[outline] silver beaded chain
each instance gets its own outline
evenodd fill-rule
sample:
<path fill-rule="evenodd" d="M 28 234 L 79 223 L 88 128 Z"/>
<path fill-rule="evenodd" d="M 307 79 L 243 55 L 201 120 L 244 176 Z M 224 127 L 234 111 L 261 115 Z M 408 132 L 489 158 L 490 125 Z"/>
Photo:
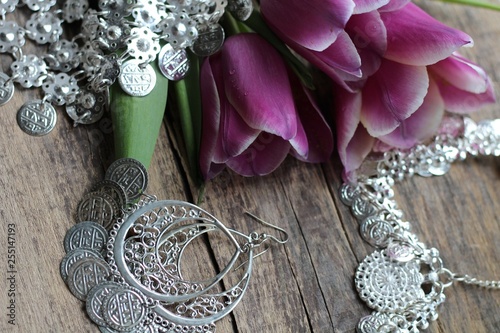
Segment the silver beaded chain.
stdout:
<path fill-rule="evenodd" d="M 239 20 L 246 20 L 252 12 L 252 0 L 99 0 L 95 9 L 90 7 L 88 0 L 66 0 L 59 6 L 55 0 L 2 0 L 0 4 L 0 54 L 10 55 L 13 59 L 10 68 L 10 74 L 0 72 L 0 106 L 6 104 L 14 96 L 15 82 L 23 88 L 42 87 L 45 96 L 40 100 L 27 101 L 17 113 L 18 125 L 28 134 L 40 136 L 48 133 L 54 128 L 57 118 L 54 106 L 66 106 L 66 112 L 75 124 L 91 124 L 100 120 L 108 104 L 108 88 L 117 81 L 125 92 L 133 96 L 145 96 L 155 88 L 156 75 L 150 63 L 157 60 L 160 71 L 168 79 L 174 81 L 184 78 L 189 68 L 188 48 L 197 56 L 205 57 L 217 52 L 224 42 L 224 30 L 218 22 L 227 9 Z M 24 27 L 19 26 L 16 21 L 10 18 L 19 7 L 26 7 L 31 13 Z M 71 40 L 62 39 L 63 31 L 75 22 L 80 22 L 80 32 Z M 26 37 L 37 44 L 40 51 L 36 54 L 23 54 L 23 47 L 26 43 Z"/>
<path fill-rule="evenodd" d="M 392 332 L 399 333 L 418 333 L 438 317 L 437 307 L 445 301 L 444 290 L 455 282 L 461 282 L 491 289 L 500 289 L 500 281 L 480 280 L 474 277 L 454 273 L 445 267 L 437 249 L 427 247 L 411 230 L 411 224 L 404 220 L 404 214 L 395 203 L 393 185 L 416 174 L 425 177 L 445 175 L 453 162 L 464 159 L 469 155 L 475 156 L 486 155 L 500 156 L 500 119 L 476 123 L 469 118 L 454 119 L 455 124 L 459 121 L 458 133 L 451 134 L 450 131 L 439 135 L 428 145 L 419 145 L 407 150 L 394 149 L 384 153 L 376 158 L 367 160 L 359 170 L 356 183 L 342 185 L 340 192 L 343 203 L 351 207 L 351 211 L 360 224 L 360 232 L 363 239 L 378 249 L 360 263 L 355 275 L 355 284 L 361 299 L 373 310 L 372 314 L 361 319 L 357 328 L 358 333 Z"/>

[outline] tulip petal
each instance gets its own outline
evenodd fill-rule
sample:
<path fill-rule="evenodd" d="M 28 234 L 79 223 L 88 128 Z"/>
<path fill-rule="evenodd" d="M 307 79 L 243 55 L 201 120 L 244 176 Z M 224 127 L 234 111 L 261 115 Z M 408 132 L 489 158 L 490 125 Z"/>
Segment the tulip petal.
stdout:
<path fill-rule="evenodd" d="M 347 81 L 359 81 L 362 75 L 361 68 L 361 59 L 355 46 L 351 39 L 346 32 L 340 33 L 335 43 L 322 52 L 317 52 L 309 50 L 298 45 L 289 40 L 284 41 L 299 54 L 331 78 L 345 89 L 352 91 L 351 87 L 344 82 Z"/>
<path fill-rule="evenodd" d="M 211 179 L 215 177 L 219 174 L 225 169 L 226 165 L 224 164 L 210 163 L 209 168 L 209 169 L 204 172 L 203 171 L 202 177 L 203 175 L 203 179 L 207 180 Z"/>
<path fill-rule="evenodd" d="M 488 76 L 482 68 L 463 57 L 455 53 L 449 57 L 429 67 L 432 73 L 436 74 L 450 84 L 461 90 L 473 93 L 480 94 L 485 92 L 489 89 L 490 83 Z"/>
<path fill-rule="evenodd" d="M 355 6 L 353 14 L 357 14 L 370 12 L 375 11 L 380 8 L 386 5 L 391 1 L 387 0 L 354 0 Z"/>
<path fill-rule="evenodd" d="M 365 49 L 369 49 L 380 56 L 384 55 L 387 49 L 387 31 L 379 13 L 376 11 L 373 12 L 355 15 L 352 16 L 346 26 L 346 30 L 355 46 L 360 50 Z"/>
<path fill-rule="evenodd" d="M 361 93 L 350 93 L 338 88 L 336 91 L 336 100 L 335 115 L 337 135 L 337 147 L 340 158 L 344 166 L 345 171 L 344 175 L 349 175 L 359 167 L 372 148 L 375 139 L 369 135 L 365 128 L 361 125 L 360 120 L 362 101 Z"/>
<path fill-rule="evenodd" d="M 304 57 L 321 69 L 329 70 L 331 68 L 336 69 L 357 77 L 361 77 L 360 65 L 361 67 L 361 60 L 358 54 L 356 47 L 348 34 L 344 31 L 339 34 L 339 35 L 336 41 L 322 52 L 316 52 L 305 49 Z M 302 54 L 298 49 L 299 54 Z"/>
<path fill-rule="evenodd" d="M 297 124 L 297 118 L 286 67 L 282 59 L 275 49 L 259 35 L 251 33 L 252 34 L 240 34 L 229 37 L 225 42 L 222 52 L 222 68 L 226 97 L 244 120 L 250 127 L 280 136 L 286 141 L 296 136 Z"/>
<path fill-rule="evenodd" d="M 398 10 L 400 9 L 409 3 L 412 0 L 391 0 L 384 6 L 382 7 L 377 11 L 382 12 L 388 12 Z"/>
<path fill-rule="evenodd" d="M 403 121 L 401 123 L 392 133 L 378 138 L 378 139 L 391 146 L 399 148 L 408 149 L 419 143 L 420 143 L 436 134 L 443 118 L 445 106 L 440 94 L 437 84 L 431 80 L 429 86 L 428 92 L 422 105 L 410 117 Z"/>
<path fill-rule="evenodd" d="M 363 91 L 362 97 L 363 101 L 361 115 L 361 121 L 371 135 L 376 137 L 388 134 L 394 130 L 403 121 L 416 111 L 422 104 L 429 85 L 429 78 L 425 67 L 410 66 L 384 60 L 378 71 L 373 76 L 368 79 Z"/>
<path fill-rule="evenodd" d="M 232 158 L 227 161 L 227 166 L 238 174 L 245 176 L 259 176 L 266 175 L 274 171 L 284 160 L 290 150 L 290 146 L 289 142 L 284 140 L 280 137 L 266 133 L 261 133 L 251 146 L 241 154 Z"/>
<path fill-rule="evenodd" d="M 459 89 L 454 86 L 442 81 L 438 81 L 439 89 L 442 97 L 445 103 L 446 110 L 460 114 L 464 114 L 477 111 L 484 106 L 495 102 L 496 100 L 494 90 L 488 78 L 488 88 L 484 93 L 478 94 L 472 93 Z"/>
<path fill-rule="evenodd" d="M 311 94 L 306 88 L 298 85 L 298 79 L 296 81 L 298 89 L 293 90 L 300 121 L 303 127 L 303 138 L 299 138 L 305 141 L 305 150 L 299 147 L 296 142 L 296 138 L 290 141 L 292 148 L 291 154 L 298 159 L 307 162 L 318 163 L 327 161 L 331 156 L 333 149 L 333 136 L 331 130 Z"/>
<path fill-rule="evenodd" d="M 224 151 L 226 156 L 235 156 L 241 154 L 244 150 L 248 148 L 257 137 L 261 131 L 250 127 L 248 125 L 231 105 L 227 105 L 223 114 L 221 114 L 221 126 L 219 134 L 221 138 Z"/>
<path fill-rule="evenodd" d="M 359 124 L 354 134 L 352 139 L 347 146 L 345 150 L 344 170 L 343 175 L 349 177 L 349 175 L 355 175 L 355 171 L 360 167 L 365 159 L 370 153 L 376 140 L 370 135 L 362 124 Z"/>
<path fill-rule="evenodd" d="M 290 0 L 286 1 L 266 0 L 261 0 L 260 5 L 261 12 L 268 25 L 276 32 L 280 32 L 299 45 L 314 51 L 322 51 L 331 45 L 336 39 L 338 34 L 343 31 L 346 23 L 352 14 L 354 7 L 354 2 L 349 0 L 308 0 L 306 5 L 303 0 Z"/>
<path fill-rule="evenodd" d="M 202 129 L 202 137 L 200 145 L 200 169 L 204 179 L 209 179 L 215 176 L 214 172 L 210 172 L 212 159 L 216 148 L 220 121 L 220 109 L 219 96 L 212 68 L 212 62 L 214 62 L 219 55 L 215 55 L 210 58 L 206 58 L 201 67 L 200 74 L 200 78 L 203 83 L 203 89 L 201 89 L 201 95 L 203 106 Z"/>
<path fill-rule="evenodd" d="M 381 60 L 387 49 L 387 33 L 383 22 L 377 10 L 372 12 L 363 14 L 353 15 L 346 26 L 346 30 L 356 47 L 361 60 L 361 69 L 363 78 L 367 78 L 375 73 L 380 66 Z"/>
<path fill-rule="evenodd" d="M 289 142 L 292 147 L 292 151 L 297 152 L 299 156 L 307 156 L 308 150 L 308 139 L 304 128 L 302 123 L 299 121 L 298 123 L 296 136 L 293 138 L 289 140 Z"/>
<path fill-rule="evenodd" d="M 398 11 L 386 12 L 380 14 L 386 26 L 388 45 L 385 57 L 390 60 L 410 65 L 427 66 L 435 63 L 446 58 L 459 48 L 468 44 L 472 44 L 472 40 L 470 36 L 461 31 L 451 28 L 436 20 L 412 3 L 409 3 Z"/>

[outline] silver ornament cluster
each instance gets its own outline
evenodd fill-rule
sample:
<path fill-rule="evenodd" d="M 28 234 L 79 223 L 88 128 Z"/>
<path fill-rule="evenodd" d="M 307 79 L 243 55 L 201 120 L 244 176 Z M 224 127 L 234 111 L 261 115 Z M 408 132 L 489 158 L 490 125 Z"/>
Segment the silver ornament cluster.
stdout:
<path fill-rule="evenodd" d="M 148 95 L 155 87 L 156 75 L 150 63 L 157 61 L 161 73 L 170 80 L 181 80 L 189 70 L 188 48 L 197 56 L 208 56 L 218 51 L 224 42 L 224 31 L 218 22 L 228 8 L 239 19 L 246 19 L 252 11 L 252 1 L 235 0 L 99 0 L 96 8 L 90 8 L 88 0 L 67 0 L 58 5 L 55 0 L 22 0 L 31 14 L 23 28 L 9 17 L 19 6 L 18 0 L 5 0 L 0 3 L 0 53 L 9 54 L 13 58 L 9 73 L 0 73 L 0 106 L 5 104 L 12 98 L 16 83 L 23 88 L 42 87 L 45 96 L 37 103 L 43 107 L 36 109 L 29 106 L 22 107 L 31 109 L 32 121 L 18 122 L 22 129 L 32 135 L 45 135 L 54 128 L 56 119 L 53 106 L 66 106 L 66 112 L 75 124 L 91 124 L 100 120 L 108 105 L 109 87 L 116 82 L 128 94 L 139 97 Z M 75 22 L 81 25 L 81 30 L 71 41 L 62 38 L 65 29 Z M 28 39 L 37 44 L 40 51 L 35 54 L 23 54 L 23 47 Z"/>
<path fill-rule="evenodd" d="M 390 332 L 395 333 L 417 333 L 428 327 L 429 323 L 438 318 L 437 308 L 446 300 L 444 290 L 454 282 L 458 281 L 488 288 L 500 289 L 500 281 L 484 281 L 465 275 L 455 274 L 445 267 L 437 249 L 427 247 L 411 230 L 411 223 L 404 219 L 404 214 L 398 207 L 394 199 L 394 184 L 416 174 L 425 177 L 445 175 L 453 162 L 463 160 L 468 156 L 489 155 L 500 156 L 500 119 L 476 123 L 469 118 L 458 118 L 459 126 L 452 131 L 445 131 L 427 145 L 419 145 L 407 150 L 394 149 L 378 155 L 369 157 L 358 171 L 356 182 L 351 184 L 345 183 L 340 190 L 341 201 L 350 207 L 353 214 L 360 224 L 360 234 L 365 241 L 378 249 L 361 262 L 355 274 L 355 285 L 360 297 L 374 312 L 370 315 L 361 319 L 356 329 L 360 333 Z"/>
<path fill-rule="evenodd" d="M 76 217 L 77 223 L 67 231 L 64 241 L 65 255 L 60 264 L 61 276 L 74 296 L 85 303 L 85 308 L 90 319 L 104 332 L 169 333 L 214 333 L 216 328 L 215 322 L 232 312 L 242 299 L 248 287 L 251 275 L 253 259 L 267 250 L 255 254 L 255 250 L 262 244 L 271 241 L 283 244 L 287 241 L 267 234 L 253 232 L 248 235 L 226 227 L 212 215 L 201 208 L 187 202 L 171 200 L 160 201 L 144 193 L 148 180 L 145 167 L 134 159 L 125 158 L 116 161 L 106 170 L 105 180 L 98 183 L 83 197 L 78 206 Z M 222 268 L 214 277 L 201 280 L 184 279 L 186 262 L 183 258 L 186 248 L 193 245 L 195 239 L 210 234 L 218 233 L 218 243 L 225 239 L 234 252 Z M 262 222 L 283 232 L 283 230 Z"/>

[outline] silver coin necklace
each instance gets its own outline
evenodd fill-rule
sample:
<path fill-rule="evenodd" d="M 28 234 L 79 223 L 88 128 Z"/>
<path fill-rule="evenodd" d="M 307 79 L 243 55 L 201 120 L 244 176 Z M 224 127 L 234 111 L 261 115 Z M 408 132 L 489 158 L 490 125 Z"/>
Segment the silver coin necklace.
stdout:
<path fill-rule="evenodd" d="M 468 275 L 457 274 L 446 268 L 438 250 L 425 244 L 412 232 L 410 223 L 403 220 L 403 212 L 399 210 L 395 201 L 393 187 L 395 183 L 416 174 L 426 177 L 443 175 L 449 171 L 452 162 L 464 159 L 468 156 L 489 155 L 500 156 L 500 119 L 476 123 L 468 118 L 462 118 L 462 133 L 457 136 L 443 134 L 436 137 L 430 145 L 420 145 L 408 150 L 395 149 L 387 152 L 377 160 L 369 162 L 376 167 L 368 174 L 358 174 L 356 183 L 344 183 L 340 190 L 340 197 L 344 204 L 350 206 L 352 213 L 360 224 L 360 233 L 363 239 L 377 249 L 360 263 L 355 273 L 354 282 L 360 298 L 373 310 L 372 314 L 361 319 L 356 327 L 359 333 L 389 332 L 394 333 L 417 333 L 428 327 L 430 323 L 438 318 L 438 307 L 446 301 L 444 290 L 455 282 L 461 282 L 491 289 L 500 289 L 500 281 L 480 280 Z M 361 170 L 368 170 L 362 166 Z"/>

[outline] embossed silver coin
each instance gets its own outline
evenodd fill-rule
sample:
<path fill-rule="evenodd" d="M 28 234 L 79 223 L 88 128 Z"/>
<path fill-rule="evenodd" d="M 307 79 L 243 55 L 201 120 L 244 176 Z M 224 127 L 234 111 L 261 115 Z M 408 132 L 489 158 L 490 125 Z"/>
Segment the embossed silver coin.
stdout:
<path fill-rule="evenodd" d="M 168 79 L 174 81 L 180 80 L 184 78 L 187 73 L 189 69 L 189 60 L 185 49 L 180 49 L 176 50 L 169 44 L 167 44 L 162 47 L 158 57 L 158 62 L 159 68 L 162 74 Z"/>
<path fill-rule="evenodd" d="M 156 75 L 151 65 L 141 66 L 141 62 L 137 60 L 129 60 L 124 63 L 121 68 L 121 72 L 118 78 L 119 83 L 124 92 L 132 96 L 145 96 L 149 94 L 153 89 L 156 83 Z"/>
<path fill-rule="evenodd" d="M 373 246 L 378 247 L 382 247 L 387 245 L 391 235 L 394 231 L 394 227 L 392 226 L 390 222 L 377 216 L 368 216 L 360 225 L 360 233 L 364 240 Z M 357 199 L 356 202 L 360 202 Z"/>
<path fill-rule="evenodd" d="M 106 229 L 101 225 L 95 222 L 87 221 L 78 223 L 68 230 L 65 236 L 64 242 L 64 246 L 66 253 L 77 248 L 89 248 L 99 252 L 103 250 L 106 244 L 108 238 Z"/>
<path fill-rule="evenodd" d="M 68 273 L 67 284 L 70 290 L 74 296 L 83 301 L 85 301 L 90 290 L 95 286 L 107 280 L 111 273 L 110 267 L 104 260 L 96 258 L 86 258 L 78 260 L 75 264 L 73 264 Z"/>
<path fill-rule="evenodd" d="M 165 329 L 162 330 L 162 327 L 153 323 L 150 324 L 146 326 L 145 326 L 141 324 L 141 325 L 134 327 L 133 333 L 164 333 L 162 332 L 168 333 L 172 332 Z M 120 332 L 116 330 L 105 326 L 99 326 L 99 329 L 101 333 L 118 333 Z M 215 333 L 212 331 L 208 331 L 206 332 L 202 332 L 205 333 Z"/>
<path fill-rule="evenodd" d="M 146 300 L 143 294 L 138 290 L 132 287 L 125 287 L 112 290 L 106 297 L 103 304 L 103 316 L 108 326 L 119 331 L 133 331 L 136 327 L 140 325 L 147 315 Z"/>
<path fill-rule="evenodd" d="M 88 315 L 93 322 L 101 326 L 108 325 L 104 319 L 102 314 L 103 302 L 108 294 L 113 290 L 122 287 L 122 285 L 116 282 L 110 281 L 106 281 L 97 285 L 91 289 L 87 296 L 86 305 L 86 310 Z"/>
<path fill-rule="evenodd" d="M 227 7 L 227 8 L 235 18 L 241 21 L 245 21 L 251 16 L 253 9 L 253 5 L 252 0 L 229 0 Z"/>
<path fill-rule="evenodd" d="M 0 73 L 0 106 L 5 104 L 10 101 L 10 100 L 13 96 L 14 92 L 14 87 L 13 82 L 9 81 L 9 77 L 5 74 L 1 72 Z"/>
<path fill-rule="evenodd" d="M 119 206 L 121 208 L 125 207 L 127 200 L 127 195 L 123 187 L 113 180 L 106 179 L 97 183 L 91 190 L 91 192 L 104 193 L 112 197 Z"/>
<path fill-rule="evenodd" d="M 104 226 L 104 228 L 109 229 L 113 223 L 115 215 L 118 213 L 119 209 L 117 202 L 109 195 L 103 192 L 91 192 L 84 195 L 77 208 L 77 219 L 79 222 L 88 221 L 96 222 Z"/>
<path fill-rule="evenodd" d="M 17 114 L 17 123 L 22 130 L 28 134 L 35 136 L 40 136 L 48 134 L 55 127 L 57 116 L 56 112 L 52 105 L 41 100 L 34 100 L 26 103 L 21 107 Z"/>
<path fill-rule="evenodd" d="M 92 249 L 88 248 L 75 248 L 67 253 L 63 258 L 60 265 L 60 273 L 63 280 L 66 281 L 68 273 L 72 265 L 80 259 L 92 257 L 97 258 L 103 259 L 102 255 L 98 252 Z"/>
<path fill-rule="evenodd" d="M 142 193 L 144 192 L 147 187 L 148 181 L 147 169 L 137 160 L 130 158 L 123 158 L 112 163 L 106 172 L 105 179 L 111 180 L 117 183 L 124 188 L 125 191 L 129 200 L 133 200 L 139 198 Z"/>
<path fill-rule="evenodd" d="M 225 35 L 223 28 L 218 24 L 214 24 L 204 27 L 200 27 L 198 31 L 198 37 L 195 41 L 191 49 L 196 55 L 203 57 L 209 56 L 217 52 L 222 46 L 224 41 Z"/>

